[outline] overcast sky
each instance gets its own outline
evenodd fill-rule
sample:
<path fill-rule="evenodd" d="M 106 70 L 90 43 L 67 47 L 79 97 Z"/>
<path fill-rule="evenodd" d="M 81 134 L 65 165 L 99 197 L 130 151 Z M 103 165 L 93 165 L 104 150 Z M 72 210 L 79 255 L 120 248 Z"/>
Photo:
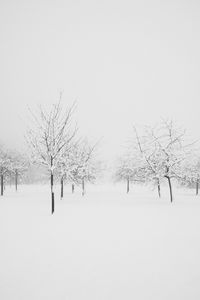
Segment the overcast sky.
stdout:
<path fill-rule="evenodd" d="M 48 106 L 58 100 L 60 91 L 63 90 L 63 102 L 70 105 L 74 100 L 78 100 L 78 109 L 76 115 L 80 130 L 89 137 L 95 138 L 104 137 L 104 152 L 116 153 L 120 144 L 128 138 L 131 132 L 131 126 L 135 123 L 154 123 L 161 117 L 172 117 L 184 126 L 196 136 L 200 138 L 200 5 L 200 1 L 186 0 L 167 0 L 163 1 L 147 0 L 125 0 L 85 1 L 67 0 L 63 1 L 27 0 L 0 0 L 0 139 L 14 145 L 21 144 L 27 111 L 27 106 L 34 107 L 39 103 Z"/>

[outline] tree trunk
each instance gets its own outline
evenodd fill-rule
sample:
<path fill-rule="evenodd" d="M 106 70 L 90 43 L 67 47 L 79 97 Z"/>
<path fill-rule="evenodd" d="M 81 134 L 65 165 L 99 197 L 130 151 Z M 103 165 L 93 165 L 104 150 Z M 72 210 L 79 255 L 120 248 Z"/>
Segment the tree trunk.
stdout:
<path fill-rule="evenodd" d="M 54 211 L 54 198 L 53 183 L 53 173 L 51 170 L 51 196 L 52 208 L 51 212 L 53 215 Z"/>
<path fill-rule="evenodd" d="M 15 170 L 15 188 L 16 192 L 18 188 L 18 172 L 19 171 Z"/>
<path fill-rule="evenodd" d="M 52 203 L 51 207 L 52 206 L 51 212 L 53 215 L 55 207 L 54 206 L 55 202 L 54 204 L 54 188 L 53 190 L 54 184 L 54 177 L 52 168 L 53 166 L 53 159 L 51 155 L 51 179 L 50 177 L 51 185 L 51 205 Z"/>
<path fill-rule="evenodd" d="M 82 179 L 82 196 L 86 195 L 85 194 L 85 182 L 83 177 Z"/>
<path fill-rule="evenodd" d="M 170 200 L 172 204 L 173 201 L 173 195 L 172 191 L 171 178 L 167 176 L 166 177 L 168 181 L 170 193 Z"/>
<path fill-rule="evenodd" d="M 54 192 L 52 192 L 52 215 L 54 212 Z"/>
<path fill-rule="evenodd" d="M 10 181 L 10 188 L 12 185 L 12 175 L 10 173 L 10 178 L 9 183 Z"/>
<path fill-rule="evenodd" d="M 196 195 L 198 195 L 199 185 L 199 179 L 197 179 L 196 184 Z"/>
<path fill-rule="evenodd" d="M 127 193 L 129 193 L 129 187 L 130 183 L 129 176 L 127 178 Z"/>
<path fill-rule="evenodd" d="M 161 196 L 160 185 L 160 181 L 158 177 L 157 182 L 158 191 L 159 199 Z"/>
<path fill-rule="evenodd" d="M 72 193 L 74 193 L 74 187 L 75 189 L 74 184 L 74 182 L 72 185 Z"/>
<path fill-rule="evenodd" d="M 4 186 L 3 178 L 3 174 L 1 174 L 1 196 L 3 196 Z"/>
<path fill-rule="evenodd" d="M 63 197 L 63 188 L 64 190 L 63 185 L 63 176 L 61 179 L 61 200 Z"/>

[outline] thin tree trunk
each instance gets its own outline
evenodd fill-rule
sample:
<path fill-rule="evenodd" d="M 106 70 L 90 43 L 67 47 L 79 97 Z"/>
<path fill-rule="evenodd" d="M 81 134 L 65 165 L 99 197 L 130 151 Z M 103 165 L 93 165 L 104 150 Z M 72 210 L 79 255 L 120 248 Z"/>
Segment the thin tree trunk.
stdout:
<path fill-rule="evenodd" d="M 63 182 L 63 176 L 61 179 L 61 200 L 63 197 L 63 189 L 64 191 Z"/>
<path fill-rule="evenodd" d="M 18 172 L 19 171 L 15 170 L 15 188 L 16 192 L 18 188 Z"/>
<path fill-rule="evenodd" d="M 159 199 L 161 196 L 160 183 L 160 181 L 158 177 L 157 182 L 158 191 Z"/>
<path fill-rule="evenodd" d="M 129 193 L 130 180 L 128 175 L 127 180 L 127 193 Z"/>
<path fill-rule="evenodd" d="M 53 215 L 54 211 L 54 198 L 53 183 L 53 174 L 51 170 L 51 196 L 52 208 L 51 212 Z"/>
<path fill-rule="evenodd" d="M 10 181 L 10 188 L 12 185 L 12 175 L 10 173 L 10 178 L 9 183 Z"/>
<path fill-rule="evenodd" d="M 172 191 L 171 178 L 167 176 L 166 178 L 167 178 L 169 186 L 170 194 L 170 200 L 172 204 L 173 201 L 173 195 Z"/>
<path fill-rule="evenodd" d="M 52 215 L 54 212 L 54 191 L 52 194 Z"/>
<path fill-rule="evenodd" d="M 1 196 L 3 196 L 4 186 L 3 174 L 1 174 Z"/>
<path fill-rule="evenodd" d="M 198 195 L 199 185 L 199 179 L 197 179 L 196 184 L 196 195 Z"/>
<path fill-rule="evenodd" d="M 51 213 L 53 214 L 55 209 L 54 204 L 55 204 L 54 201 L 54 188 L 53 190 L 54 185 L 54 181 L 53 170 L 51 169 L 51 179 L 50 177 L 51 185 L 51 203 L 52 201 L 51 206 L 52 206 Z M 53 167 L 53 159 L 51 156 L 51 168 Z"/>
<path fill-rule="evenodd" d="M 75 189 L 74 184 L 74 182 L 72 185 L 72 193 L 74 193 L 74 187 Z"/>
<path fill-rule="evenodd" d="M 85 194 L 85 182 L 83 177 L 82 179 L 82 196 L 86 195 Z"/>

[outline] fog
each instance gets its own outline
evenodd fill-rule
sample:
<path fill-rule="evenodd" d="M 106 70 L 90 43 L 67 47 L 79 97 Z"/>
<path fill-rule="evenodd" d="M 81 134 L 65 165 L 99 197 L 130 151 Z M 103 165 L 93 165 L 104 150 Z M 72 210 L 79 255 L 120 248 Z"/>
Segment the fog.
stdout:
<path fill-rule="evenodd" d="M 0 5 L 0 34 L 1 38 L 0 55 L 0 140 L 8 145 L 22 148 L 24 141 L 23 137 L 27 124 L 28 107 L 34 109 L 40 104 L 48 108 L 53 103 L 58 102 L 60 90 L 64 93 L 62 100 L 64 105 L 71 105 L 76 99 L 77 107 L 75 117 L 78 123 L 79 131 L 93 140 L 102 138 L 102 153 L 107 157 L 117 154 L 122 144 L 128 139 L 131 134 L 133 124 L 152 124 L 161 118 L 172 118 L 185 127 L 196 139 L 200 136 L 199 132 L 200 64 L 200 1 L 149 1 L 145 0 L 141 1 L 41 1 L 9 1 L 1 0 Z"/>

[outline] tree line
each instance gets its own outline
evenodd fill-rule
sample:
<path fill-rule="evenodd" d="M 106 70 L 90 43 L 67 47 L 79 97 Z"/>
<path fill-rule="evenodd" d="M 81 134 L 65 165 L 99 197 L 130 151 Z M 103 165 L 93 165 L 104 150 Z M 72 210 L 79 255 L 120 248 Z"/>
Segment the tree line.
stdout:
<path fill-rule="evenodd" d="M 10 151 L 1 146 L 0 149 L 0 163 L 1 195 L 3 195 L 6 182 L 14 183 L 17 191 L 18 181 L 23 179 L 30 166 L 34 164 L 45 168 L 49 181 L 51 201 L 51 212 L 53 215 L 55 208 L 55 198 L 54 187 L 55 183 L 60 182 L 60 197 L 62 200 L 64 193 L 64 185 L 66 182 L 71 184 L 73 194 L 76 185 L 80 185 L 82 189 L 82 195 L 84 196 L 86 182 L 94 182 L 101 170 L 101 164 L 96 158 L 96 152 L 98 143 L 91 145 L 86 137 L 80 137 L 74 118 L 74 114 L 76 107 L 76 103 L 64 110 L 60 98 L 59 102 L 53 105 L 49 111 L 46 111 L 40 106 L 37 112 L 29 111 L 31 122 L 26 135 L 26 141 L 29 148 L 29 154 L 25 155 L 21 154 L 16 151 Z M 133 127 L 133 134 L 126 148 L 126 152 L 120 157 L 115 167 L 114 178 L 119 181 L 124 179 L 127 183 L 127 193 L 130 191 L 130 182 L 148 183 L 152 183 L 157 186 L 158 194 L 161 198 L 161 186 L 164 181 L 167 181 L 169 188 L 170 201 L 173 202 L 173 195 L 172 182 L 174 178 L 181 184 L 196 186 L 196 193 L 198 195 L 200 174 L 200 158 L 197 147 L 195 142 L 187 142 L 186 131 L 178 127 L 172 120 L 162 120 L 156 126 L 144 126 L 143 128 Z"/>

